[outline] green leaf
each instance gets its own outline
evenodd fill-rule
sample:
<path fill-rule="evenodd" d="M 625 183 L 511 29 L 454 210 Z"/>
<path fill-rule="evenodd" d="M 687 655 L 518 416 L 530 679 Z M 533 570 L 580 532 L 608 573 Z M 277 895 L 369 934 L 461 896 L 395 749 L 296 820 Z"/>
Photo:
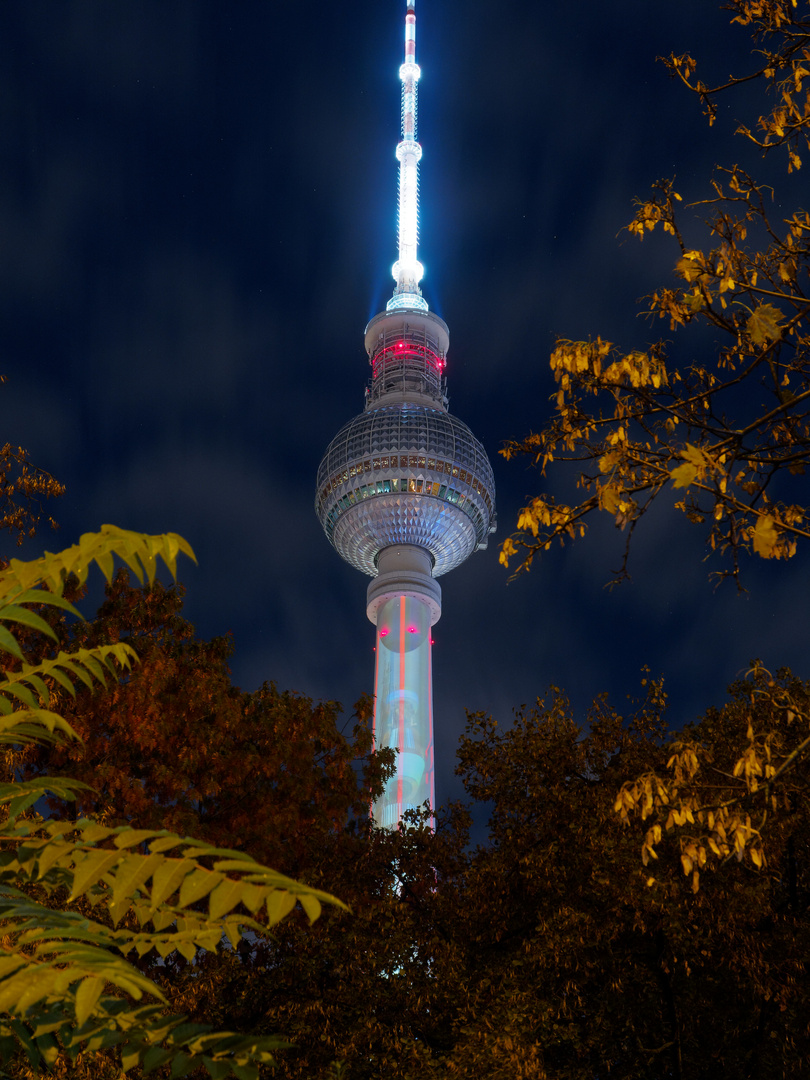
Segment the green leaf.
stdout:
<path fill-rule="evenodd" d="M 116 847 L 120 849 L 133 847 L 144 843 L 160 834 L 154 830 L 128 828 L 117 832 L 114 841 Z"/>
<path fill-rule="evenodd" d="M 75 1005 L 77 1022 L 79 1026 L 83 1025 L 91 1015 L 99 999 L 104 988 L 104 980 L 94 976 L 83 979 L 76 993 Z"/>
<path fill-rule="evenodd" d="M 242 893 L 246 886 L 241 882 L 226 878 L 220 882 L 210 894 L 209 903 L 209 915 L 211 919 L 218 919 L 229 912 L 239 904 Z"/>
<path fill-rule="evenodd" d="M 27 626 L 40 632 L 55 640 L 57 636 L 53 629 L 41 616 L 27 608 L 23 607 L 18 604 L 5 604 L 0 606 L 0 620 L 12 622 Z"/>
<path fill-rule="evenodd" d="M 138 1065 L 140 1060 L 140 1054 L 138 1049 L 130 1049 L 123 1052 L 121 1058 L 121 1064 L 123 1072 L 127 1072 Z"/>
<path fill-rule="evenodd" d="M 309 919 L 310 923 L 314 922 L 318 919 L 322 912 L 322 907 L 317 897 L 305 894 L 301 894 L 298 899 L 299 899 Z"/>
<path fill-rule="evenodd" d="M 249 884 L 244 887 L 242 895 L 242 902 L 249 910 L 255 914 L 259 911 L 269 893 L 268 889 Z"/>
<path fill-rule="evenodd" d="M 197 947 L 190 941 L 181 939 L 175 942 L 175 949 L 190 963 L 191 963 L 195 960 L 197 952 Z"/>
<path fill-rule="evenodd" d="M 154 872 L 151 896 L 152 907 L 157 908 L 178 890 L 186 876 L 194 867 L 193 861 L 188 859 L 166 859 L 161 867 Z M 152 845 L 151 850 L 155 850 Z"/>
<path fill-rule="evenodd" d="M 142 1067 L 144 1072 L 148 1074 L 150 1072 L 164 1064 L 172 1058 L 172 1052 L 158 1046 L 153 1046 L 147 1051 L 142 1060 Z"/>
<path fill-rule="evenodd" d="M 267 898 L 266 903 L 266 909 L 270 925 L 274 925 L 279 922 L 288 914 L 292 911 L 296 903 L 296 897 L 285 890 L 275 889 L 271 893 Z"/>
<path fill-rule="evenodd" d="M 91 821 L 87 819 L 82 819 L 77 822 L 76 828 L 81 830 L 83 840 L 89 843 L 96 843 L 105 839 L 114 834 L 115 830 Z"/>
<path fill-rule="evenodd" d="M 141 1064 L 145 1073 L 169 1065 L 174 1076 L 205 1066 L 212 1077 L 235 1075 L 238 1080 L 258 1080 L 257 1063 L 273 1064 L 272 1051 L 284 1043 L 273 1037 L 246 1039 L 228 1032 L 217 1033 L 164 1014 L 165 1004 L 134 1005 L 145 993 L 164 1003 L 160 990 L 120 954 L 146 955 L 154 947 L 162 957 L 175 949 L 193 963 L 199 948 L 216 949 L 224 932 L 232 943 L 240 942 L 240 928 L 260 928 L 254 919 L 228 915 L 241 901 L 256 912 L 266 903 L 269 920 L 277 921 L 301 899 L 310 918 L 317 917 L 322 902 L 340 902 L 272 871 L 239 852 L 162 832 L 105 827 L 93 822 L 23 820 L 18 816 L 46 793 L 69 799 L 86 786 L 66 778 L 43 777 L 21 783 L 0 783 L 0 802 L 9 812 L 0 825 L 0 905 L 5 951 L 0 950 L 0 1056 L 13 1056 L 23 1046 L 34 1069 L 55 1061 L 61 1050 L 72 1063 L 79 1053 L 122 1047 L 125 1069 Z M 78 614 L 60 594 L 70 573 L 83 583 L 93 561 L 109 577 L 117 555 L 151 582 L 161 558 L 173 573 L 180 552 L 194 556 L 186 542 L 173 535 L 152 537 L 104 526 L 99 533 L 83 535 L 74 547 L 29 563 L 14 559 L 0 573 L 0 620 L 51 633 L 44 619 L 25 605 L 48 604 Z M 130 645 L 115 644 L 63 652 L 34 666 L 24 662 L 0 681 L 0 743 L 23 745 L 80 738 L 60 714 L 37 705 L 49 701 L 51 683 L 72 694 L 79 682 L 92 689 L 132 665 L 137 658 Z M 63 888 L 71 900 L 86 895 L 93 906 L 103 902 L 114 920 L 131 911 L 138 921 L 112 928 L 79 912 L 47 907 Z M 178 905 L 194 905 L 209 895 L 207 915 L 192 909 L 178 914 L 168 903 L 179 890 Z M 22 659 L 14 634 L 0 624 L 0 647 Z M 20 889 L 36 879 L 46 902 L 34 900 Z M 115 849 L 96 846 L 112 840 Z M 144 931 L 150 920 L 156 932 Z"/>
<path fill-rule="evenodd" d="M 5 627 L 0 624 L 0 650 L 7 652 L 14 656 L 21 661 L 24 660 L 23 654 L 13 634 Z"/>
<path fill-rule="evenodd" d="M 140 888 L 166 860 L 158 854 L 143 855 L 132 854 L 123 858 L 120 866 L 116 869 L 113 882 L 113 903 L 120 903 L 123 899 L 133 897 Z"/>
<path fill-rule="evenodd" d="M 81 619 L 81 613 L 73 604 L 57 593 L 41 588 L 20 591 L 11 590 L 8 596 L 8 600 L 16 604 L 31 604 L 57 607 L 70 613 Z"/>
<path fill-rule="evenodd" d="M 161 852 L 175 848 L 184 842 L 181 838 L 175 835 L 167 835 L 149 844 L 150 852 L 155 853 Z"/>
<path fill-rule="evenodd" d="M 230 1063 L 214 1060 L 207 1056 L 203 1056 L 203 1062 L 206 1068 L 213 1080 L 222 1080 L 230 1075 Z"/>
<path fill-rule="evenodd" d="M 7 743 L 18 744 L 39 743 L 43 744 L 60 742 L 63 734 L 69 738 L 81 742 L 80 738 L 71 725 L 56 713 L 43 709 L 19 709 L 10 714 L 0 716 L 0 744 Z"/>
<path fill-rule="evenodd" d="M 12 1020 L 10 1026 L 11 1028 L 24 1049 L 27 1057 L 30 1064 L 35 1067 L 39 1065 L 41 1059 L 38 1051 L 30 1033 L 23 1023 L 18 1020 Z"/>
<path fill-rule="evenodd" d="M 195 1067 L 194 1059 L 190 1056 L 182 1052 L 176 1054 L 173 1060 L 170 1074 L 171 1080 L 175 1080 L 175 1078 L 187 1075 Z"/>
<path fill-rule="evenodd" d="M 26 960 L 22 957 L 13 953 L 12 955 L 0 955 L 0 980 L 4 979 L 26 965 Z"/>
<path fill-rule="evenodd" d="M 39 704 L 29 688 L 23 685 L 7 684 L 0 684 L 0 692 L 9 695 L 22 702 L 24 706 L 31 710 L 35 710 Z"/>
<path fill-rule="evenodd" d="M 184 879 L 180 891 L 178 903 L 180 907 L 187 907 L 206 896 L 223 880 L 223 875 L 203 868 L 197 868 Z"/>
<path fill-rule="evenodd" d="M 72 890 L 69 898 L 71 901 L 82 895 L 93 885 L 113 866 L 120 860 L 121 856 L 118 851 L 92 850 L 86 853 L 76 865 Z"/>
<path fill-rule="evenodd" d="M 42 1058 L 49 1067 L 54 1064 L 58 1057 L 58 1046 L 52 1035 L 49 1034 L 36 1039 L 37 1048 Z"/>

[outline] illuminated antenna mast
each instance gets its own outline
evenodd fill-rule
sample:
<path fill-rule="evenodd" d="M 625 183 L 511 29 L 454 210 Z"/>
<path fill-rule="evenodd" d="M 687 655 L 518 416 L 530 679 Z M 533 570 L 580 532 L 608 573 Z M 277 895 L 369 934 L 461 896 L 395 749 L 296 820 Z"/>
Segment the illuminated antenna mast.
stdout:
<path fill-rule="evenodd" d="M 414 6 L 415 0 L 407 0 L 405 27 L 405 59 L 398 72 L 402 83 L 401 138 L 396 151 L 399 167 L 399 184 L 398 259 L 391 269 L 396 285 L 392 299 L 386 304 L 389 311 L 404 308 L 428 311 L 428 305 L 421 295 L 419 284 L 423 274 L 423 268 L 417 257 L 418 229 L 419 162 L 422 155 L 422 148 L 416 140 L 417 131 L 418 81 L 422 72 L 415 61 L 415 34 L 416 22 Z"/>

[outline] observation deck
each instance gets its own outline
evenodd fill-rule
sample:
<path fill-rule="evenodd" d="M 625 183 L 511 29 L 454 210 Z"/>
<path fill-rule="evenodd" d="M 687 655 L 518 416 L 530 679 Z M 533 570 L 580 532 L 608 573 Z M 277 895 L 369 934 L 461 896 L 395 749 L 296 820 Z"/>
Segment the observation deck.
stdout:
<path fill-rule="evenodd" d="M 381 312 L 366 327 L 365 344 L 372 370 L 364 412 L 344 425 L 327 448 L 318 472 L 316 510 L 329 540 L 346 561 L 372 577 L 376 575 L 379 552 L 394 545 L 412 545 L 430 552 L 433 578 L 450 571 L 476 550 L 484 549 L 495 526 L 495 489 L 493 472 L 485 450 L 466 424 L 448 412 L 444 373 L 450 336 L 446 324 L 432 313 L 415 310 Z"/>

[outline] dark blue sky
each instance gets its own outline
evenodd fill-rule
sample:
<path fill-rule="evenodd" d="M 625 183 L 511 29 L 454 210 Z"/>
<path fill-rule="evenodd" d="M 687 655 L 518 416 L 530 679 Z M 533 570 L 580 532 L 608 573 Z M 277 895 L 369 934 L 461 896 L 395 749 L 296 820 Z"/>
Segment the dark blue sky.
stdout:
<path fill-rule="evenodd" d="M 265 680 L 349 705 L 373 683 L 373 631 L 365 616 L 365 578 L 339 561 L 312 512 L 317 464 L 333 433 L 361 408 L 368 373 L 362 330 L 390 294 L 395 253 L 396 147 L 404 3 L 387 0 L 342 5 L 156 0 L 114 5 L 98 0 L 6 0 L 0 7 L 0 370 L 9 378 L 2 391 L 3 438 L 20 443 L 69 487 L 57 511 L 61 544 L 106 521 L 141 530 L 182 532 L 198 551 L 200 568 L 184 567 L 188 613 L 204 637 L 233 631 L 235 682 L 250 690 Z M 549 408 L 548 356 L 556 334 L 578 339 L 598 334 L 631 349 L 670 332 L 639 319 L 637 299 L 669 279 L 676 252 L 661 236 L 639 242 L 619 233 L 654 180 L 675 174 L 685 201 L 706 196 L 711 163 L 759 165 L 751 150 L 730 134 L 749 105 L 732 98 L 710 132 L 695 103 L 655 61 L 661 53 L 690 51 L 705 63 L 708 80 L 748 66 L 746 34 L 708 0 L 584 0 L 574 9 L 523 0 L 418 0 L 417 58 L 421 65 L 422 241 L 425 298 L 450 325 L 449 405 L 488 447 L 498 484 L 499 531 L 489 549 L 443 579 L 444 613 L 434 633 L 438 800 L 458 794 L 452 754 L 467 708 L 491 710 L 502 719 L 555 683 L 569 690 L 579 710 L 603 689 L 620 705 L 644 664 L 667 677 L 675 724 L 722 700 L 724 688 L 756 655 L 806 674 L 808 564 L 754 565 L 747 574 L 748 594 L 711 588 L 701 532 L 670 512 L 654 513 L 639 531 L 628 584 L 605 590 L 625 539 L 606 518 L 576 547 L 555 552 L 509 587 L 496 551 L 540 477 L 496 455 L 502 441 L 541 426 Z M 706 333 L 680 337 L 675 347 L 682 360 L 713 347 Z"/>

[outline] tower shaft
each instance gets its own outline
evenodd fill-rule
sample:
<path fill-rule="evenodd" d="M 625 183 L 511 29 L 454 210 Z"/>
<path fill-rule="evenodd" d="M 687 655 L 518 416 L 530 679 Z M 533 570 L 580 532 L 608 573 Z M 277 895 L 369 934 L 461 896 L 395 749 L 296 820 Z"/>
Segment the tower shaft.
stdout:
<path fill-rule="evenodd" d="M 431 628 L 440 616 L 440 588 L 431 576 L 431 561 L 428 553 L 417 547 L 403 545 L 385 549 L 378 557 L 378 576 L 368 589 L 368 615 L 377 628 L 376 645 L 374 733 L 377 746 L 398 748 L 394 774 L 387 783 L 382 797 L 373 805 L 373 817 L 383 827 L 395 827 L 407 809 L 420 807 L 426 802 L 435 807 L 434 757 L 432 695 Z"/>

